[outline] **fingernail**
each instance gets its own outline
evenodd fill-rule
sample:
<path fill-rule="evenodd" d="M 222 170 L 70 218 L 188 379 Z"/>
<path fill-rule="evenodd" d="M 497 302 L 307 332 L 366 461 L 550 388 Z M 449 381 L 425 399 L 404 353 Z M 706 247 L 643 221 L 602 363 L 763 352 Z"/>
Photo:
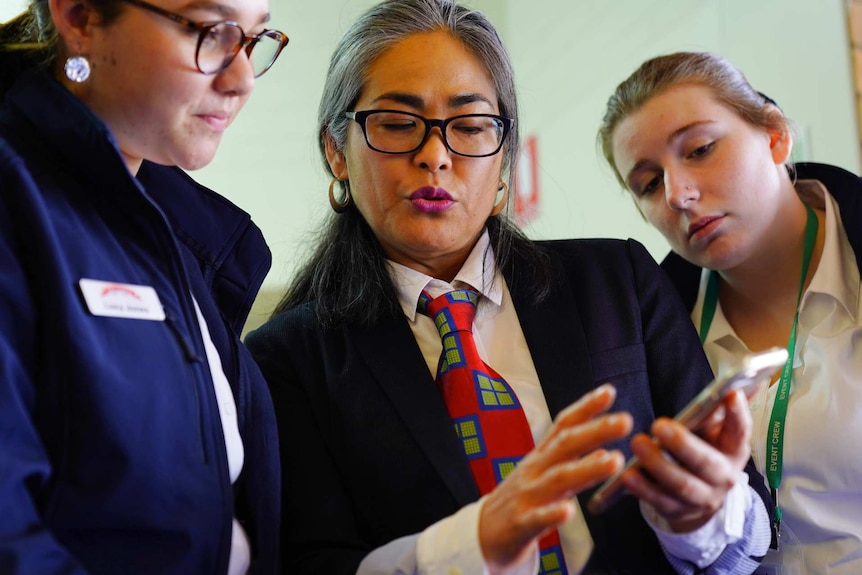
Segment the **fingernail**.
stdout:
<path fill-rule="evenodd" d="M 600 386 L 593 391 L 593 396 L 599 396 L 608 393 L 614 393 L 615 389 L 613 385 L 609 383 L 605 383 Z"/>
<path fill-rule="evenodd" d="M 607 451 L 602 454 L 599 459 L 599 462 L 603 464 L 610 463 L 616 459 L 618 451 L 614 450 L 615 451 Z"/>
<path fill-rule="evenodd" d="M 631 448 L 634 454 L 640 457 L 644 455 L 649 448 L 649 440 L 644 437 L 645 436 L 639 434 L 633 438 L 631 444 Z M 643 443 L 646 441 L 648 443 Z"/>
<path fill-rule="evenodd" d="M 673 430 L 669 424 L 663 423 L 657 423 L 654 427 L 653 431 L 655 435 L 659 440 L 666 441 L 670 440 L 673 436 Z"/>

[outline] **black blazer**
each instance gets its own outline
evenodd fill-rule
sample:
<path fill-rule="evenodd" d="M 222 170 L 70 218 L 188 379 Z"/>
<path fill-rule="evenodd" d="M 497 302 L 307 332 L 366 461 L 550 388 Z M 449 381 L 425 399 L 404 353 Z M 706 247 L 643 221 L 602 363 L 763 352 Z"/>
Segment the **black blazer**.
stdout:
<path fill-rule="evenodd" d="M 286 573 L 354 574 L 362 558 L 370 551 L 402 536 L 416 533 L 478 498 L 478 492 L 445 406 L 404 316 L 365 328 L 347 327 L 324 331 L 317 324 L 313 303 L 281 314 L 247 337 L 247 343 L 270 384 L 279 421 L 284 479 L 283 555 Z M 611 381 L 619 391 L 615 408 L 632 413 L 637 431 L 646 430 L 657 415 L 674 415 L 712 376 L 692 323 L 666 277 L 641 245 L 631 240 L 570 240 L 539 243 L 550 254 L 555 275 L 549 298 L 536 305 L 524 295 L 532 274 L 526 262 L 516 261 L 517 278 L 505 277 L 552 416 L 598 385 Z M 653 534 L 641 517 L 636 499 L 628 497 L 602 516 L 586 518 L 595 542 L 591 572 L 673 573 Z M 590 491 L 579 496 L 583 509 Z M 616 446 L 629 454 L 627 441 Z"/>

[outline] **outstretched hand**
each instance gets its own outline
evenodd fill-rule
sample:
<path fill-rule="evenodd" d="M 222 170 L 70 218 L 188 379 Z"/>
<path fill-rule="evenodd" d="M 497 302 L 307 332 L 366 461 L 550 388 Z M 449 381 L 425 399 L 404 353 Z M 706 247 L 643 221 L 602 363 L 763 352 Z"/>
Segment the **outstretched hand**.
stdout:
<path fill-rule="evenodd" d="M 621 452 L 602 449 L 603 444 L 625 438 L 633 426 L 631 415 L 624 413 L 606 414 L 617 394 L 612 385 L 604 385 L 586 395 L 560 413 L 549 433 L 486 498 L 480 515 L 479 540 L 484 558 L 491 572 L 516 564 L 525 559 L 535 540 L 575 516 L 576 508 L 573 499 L 578 493 L 597 484 L 622 468 L 624 461 Z"/>

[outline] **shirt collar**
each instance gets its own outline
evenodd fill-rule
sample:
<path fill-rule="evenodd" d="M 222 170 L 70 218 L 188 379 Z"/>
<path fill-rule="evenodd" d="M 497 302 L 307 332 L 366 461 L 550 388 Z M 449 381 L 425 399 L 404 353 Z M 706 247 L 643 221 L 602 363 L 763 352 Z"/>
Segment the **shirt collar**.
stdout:
<path fill-rule="evenodd" d="M 812 294 L 824 294 L 833 298 L 842 306 L 850 318 L 855 322 L 857 313 L 860 287 L 860 276 L 854 252 L 849 243 L 840 215 L 840 208 L 819 180 L 802 180 L 797 183 L 796 188 L 803 200 L 813 207 L 823 207 L 825 211 L 825 235 L 824 246 L 819 265 L 803 298 L 802 309 Z"/>
<path fill-rule="evenodd" d="M 825 210 L 825 228 L 824 245 L 819 264 L 810 284 L 803 297 L 800 307 L 800 326 L 802 326 L 807 303 L 813 294 L 821 294 L 833 299 L 843 308 L 844 312 L 855 322 L 859 303 L 860 281 L 860 272 L 856 264 L 855 255 L 850 245 L 841 219 L 838 205 L 819 180 L 801 180 L 796 183 L 796 190 L 805 203 L 814 208 Z M 711 362 L 715 366 L 710 348 L 715 352 L 716 346 L 732 354 L 745 352 L 746 348 L 724 316 L 720 301 L 716 307 L 716 311 L 706 342 Z M 692 317 L 696 327 L 700 325 L 709 270 L 704 269 L 702 273 L 697 302 L 692 310 Z"/>
<path fill-rule="evenodd" d="M 480 307 L 485 301 L 498 307 L 502 304 L 503 289 L 502 278 L 498 272 L 488 232 L 485 230 L 482 234 L 459 271 L 451 283 L 432 277 L 408 267 L 390 260 L 386 261 L 390 277 L 397 291 L 399 302 L 406 316 L 411 322 L 415 320 L 419 297 L 422 291 L 426 290 L 434 297 L 454 289 L 473 288 L 483 296 L 480 300 Z"/>

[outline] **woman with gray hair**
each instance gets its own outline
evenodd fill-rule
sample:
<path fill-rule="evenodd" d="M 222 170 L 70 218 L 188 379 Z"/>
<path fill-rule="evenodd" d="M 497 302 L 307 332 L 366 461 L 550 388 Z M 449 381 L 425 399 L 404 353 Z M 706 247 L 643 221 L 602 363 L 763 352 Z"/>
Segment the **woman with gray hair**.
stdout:
<path fill-rule="evenodd" d="M 285 573 L 537 573 L 576 573 L 584 569 L 662 573 L 706 567 L 710 573 L 750 573 L 769 540 L 763 500 L 746 485 L 748 418 L 744 400 L 734 395 L 708 442 L 669 420 L 712 377 L 691 325 L 662 272 L 639 243 L 620 241 L 531 242 L 507 220 L 508 184 L 518 147 L 516 98 L 510 60 L 494 28 L 483 15 L 448 0 L 388 0 L 371 9 L 350 28 L 333 54 L 320 108 L 320 148 L 331 176 L 330 202 L 333 209 L 309 262 L 291 285 L 274 317 L 246 340 L 270 384 L 279 423 L 282 462 L 292 470 L 283 478 Z M 583 506 L 593 487 L 616 471 L 632 451 L 640 455 L 647 473 L 627 472 L 625 485 L 648 509 L 643 517 L 636 497 L 625 498 L 602 515 L 584 516 Z M 727 498 L 741 501 L 746 512 L 730 521 L 722 512 Z M 643 434 L 651 430 L 663 438 L 657 445 Z M 624 438 L 633 429 L 640 432 L 630 445 Z"/>

